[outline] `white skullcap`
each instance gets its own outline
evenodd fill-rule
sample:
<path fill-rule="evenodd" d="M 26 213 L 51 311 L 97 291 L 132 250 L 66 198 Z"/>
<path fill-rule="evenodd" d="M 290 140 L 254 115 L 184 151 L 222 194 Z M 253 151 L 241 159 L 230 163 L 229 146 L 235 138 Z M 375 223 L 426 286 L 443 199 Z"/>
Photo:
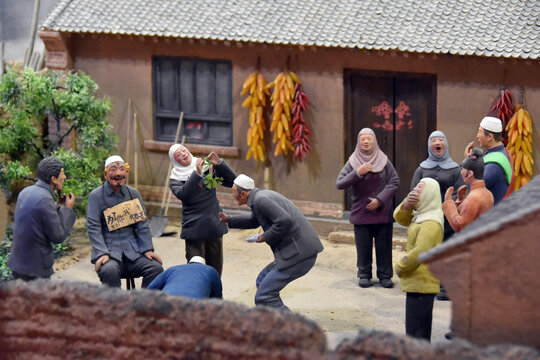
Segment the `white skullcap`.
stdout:
<path fill-rule="evenodd" d="M 203 257 L 199 256 L 193 256 L 189 261 L 189 263 L 196 263 L 205 264 L 205 259 Z"/>
<path fill-rule="evenodd" d="M 242 174 L 239 174 L 234 181 L 234 184 L 244 189 L 249 190 L 253 189 L 255 186 L 254 180 L 246 175 Z"/>
<path fill-rule="evenodd" d="M 121 162 L 125 163 L 125 161 L 121 157 L 117 155 L 113 155 L 113 156 L 108 157 L 105 162 L 105 170 L 111 163 L 116 162 Z"/>
<path fill-rule="evenodd" d="M 496 133 L 501 133 L 502 131 L 502 121 L 499 119 L 495 117 L 485 116 L 487 117 L 484 117 L 480 124 L 480 127 L 491 132 Z"/>

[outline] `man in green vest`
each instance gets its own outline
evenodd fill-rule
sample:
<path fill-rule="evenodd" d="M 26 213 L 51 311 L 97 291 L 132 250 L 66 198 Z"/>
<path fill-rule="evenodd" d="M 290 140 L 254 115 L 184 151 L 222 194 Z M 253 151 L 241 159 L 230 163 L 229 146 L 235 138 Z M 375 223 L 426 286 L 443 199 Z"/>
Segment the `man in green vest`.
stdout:
<path fill-rule="evenodd" d="M 477 137 L 480 147 L 486 149 L 484 156 L 485 169 L 484 174 L 484 179 L 486 188 L 491 191 L 494 197 L 494 206 L 506 195 L 512 176 L 512 167 L 507 153 L 502 140 L 502 133 L 503 127 L 500 119 L 494 117 L 486 116 L 481 122 L 478 130 Z M 466 155 L 471 153 L 473 146 L 472 141 L 466 148 Z"/>

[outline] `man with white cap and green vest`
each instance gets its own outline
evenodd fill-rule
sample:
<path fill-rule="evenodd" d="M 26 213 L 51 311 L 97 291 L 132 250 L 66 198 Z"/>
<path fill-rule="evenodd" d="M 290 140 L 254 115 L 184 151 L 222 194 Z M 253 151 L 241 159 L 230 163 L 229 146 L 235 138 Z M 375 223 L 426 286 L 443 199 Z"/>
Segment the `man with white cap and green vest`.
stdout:
<path fill-rule="evenodd" d="M 284 310 L 289 310 L 280 297 L 280 291 L 291 282 L 308 273 L 314 265 L 318 254 L 323 250 L 323 246 L 316 231 L 298 207 L 279 193 L 269 190 L 256 188 L 253 179 L 241 173 L 234 181 L 233 195 L 239 205 L 247 204 L 251 209 L 251 214 L 233 215 L 219 214 L 220 221 L 227 222 L 230 228 L 239 228 L 246 229 L 262 227 L 264 231 L 257 239 L 257 243 L 265 242 L 269 245 L 273 252 L 275 260 L 264 268 L 258 276 L 256 281 L 257 291 L 255 295 L 255 304 L 267 306 Z"/>
<path fill-rule="evenodd" d="M 479 126 L 477 137 L 480 147 L 487 149 L 483 157 L 485 165 L 484 178 L 486 188 L 492 192 L 495 206 L 506 194 L 512 179 L 512 167 L 506 150 L 502 141 L 502 134 L 503 128 L 501 120 L 494 117 L 488 116 L 483 118 Z M 465 154 L 468 158 L 473 148 L 473 141 L 466 146 Z"/>

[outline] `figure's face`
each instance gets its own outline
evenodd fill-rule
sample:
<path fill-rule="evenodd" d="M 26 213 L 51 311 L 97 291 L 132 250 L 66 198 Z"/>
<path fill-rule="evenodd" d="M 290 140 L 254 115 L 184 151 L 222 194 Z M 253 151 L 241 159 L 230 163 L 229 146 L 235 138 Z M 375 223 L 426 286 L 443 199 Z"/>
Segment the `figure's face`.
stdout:
<path fill-rule="evenodd" d="M 53 176 L 51 177 L 51 181 L 55 190 L 60 191 L 62 190 L 64 181 L 65 181 L 66 177 L 65 172 L 64 174 L 64 169 L 62 168 L 58 176 L 58 177 Z"/>
<path fill-rule="evenodd" d="M 106 175 L 106 179 L 113 188 L 119 188 L 126 183 L 127 171 L 124 163 L 119 161 L 120 162 L 115 162 L 110 164 L 107 168 Z"/>
<path fill-rule="evenodd" d="M 174 153 L 174 158 L 176 162 L 183 166 L 188 166 L 190 165 L 192 161 L 192 157 L 190 153 L 185 146 L 180 146 Z"/>
<path fill-rule="evenodd" d="M 370 152 L 374 149 L 375 140 L 374 136 L 373 136 L 369 134 L 364 134 L 360 135 L 359 140 L 360 147 L 363 152 Z"/>
<path fill-rule="evenodd" d="M 442 156 L 446 150 L 446 144 L 443 137 L 432 137 L 430 141 L 430 147 L 433 153 L 437 156 Z"/>
<path fill-rule="evenodd" d="M 425 187 L 425 183 L 423 182 L 419 182 L 415 187 L 413 190 L 414 191 L 420 196 L 422 193 Z"/>
<path fill-rule="evenodd" d="M 492 135 L 485 135 L 484 130 L 482 127 L 479 127 L 477 135 L 477 139 L 479 143 L 480 147 L 485 148 L 489 147 L 490 140 L 492 139 Z"/>
<path fill-rule="evenodd" d="M 462 168 L 461 171 L 461 175 L 463 179 L 466 184 L 470 184 L 474 179 L 474 173 L 473 171 L 468 169 Z"/>
<path fill-rule="evenodd" d="M 248 192 L 239 192 L 239 191 L 236 185 L 234 184 L 232 188 L 234 197 L 237 202 L 238 205 L 243 205 L 247 203 L 247 201 L 249 194 Z"/>

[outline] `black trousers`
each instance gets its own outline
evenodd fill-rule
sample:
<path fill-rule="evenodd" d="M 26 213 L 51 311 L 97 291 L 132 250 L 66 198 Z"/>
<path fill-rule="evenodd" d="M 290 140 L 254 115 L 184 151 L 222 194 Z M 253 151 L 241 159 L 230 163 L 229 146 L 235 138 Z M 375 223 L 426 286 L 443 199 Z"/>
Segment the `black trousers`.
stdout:
<path fill-rule="evenodd" d="M 102 283 L 111 287 L 121 287 L 121 278 L 130 277 L 136 278 L 142 276 L 142 288 L 146 288 L 163 270 L 162 265 L 155 259 L 149 260 L 144 255 L 133 261 L 123 257 L 121 262 L 111 258 L 108 262 L 102 265 L 98 271 L 98 275 Z"/>
<path fill-rule="evenodd" d="M 216 237 L 218 238 L 204 239 L 200 239 L 196 240 L 186 239 L 186 260 L 188 261 L 194 256 L 202 256 L 205 260 L 206 264 L 214 268 L 218 273 L 221 277 L 223 266 L 223 237 Z"/>
<path fill-rule="evenodd" d="M 375 246 L 377 270 L 377 277 L 380 279 L 391 279 L 393 275 L 392 260 L 392 232 L 393 228 L 392 223 L 386 223 L 382 224 L 374 224 L 354 225 L 355 241 L 357 253 L 357 259 L 358 277 L 372 279 L 372 260 L 373 238 L 375 241 Z"/>
<path fill-rule="evenodd" d="M 405 320 L 406 334 L 412 337 L 423 339 L 431 341 L 432 320 L 433 314 L 433 307 L 435 294 L 409 293 L 406 294 L 406 309 Z"/>
<path fill-rule="evenodd" d="M 21 274 L 14 271 L 12 271 L 12 278 L 13 280 L 17 280 L 19 279 L 25 281 L 30 281 L 38 279 L 50 279 L 50 276 L 44 277 L 39 277 Z"/>

